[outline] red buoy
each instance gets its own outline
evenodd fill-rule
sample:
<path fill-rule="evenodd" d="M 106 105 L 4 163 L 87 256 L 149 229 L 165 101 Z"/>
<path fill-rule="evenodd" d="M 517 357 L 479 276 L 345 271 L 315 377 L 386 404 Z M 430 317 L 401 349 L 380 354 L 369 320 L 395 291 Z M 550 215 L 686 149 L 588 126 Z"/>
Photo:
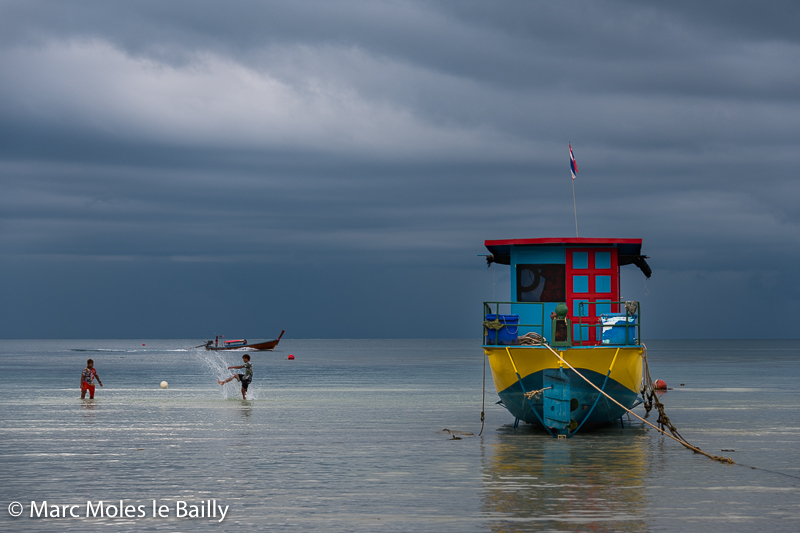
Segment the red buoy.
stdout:
<path fill-rule="evenodd" d="M 294 355 L 290 354 L 288 357 L 288 360 L 293 360 L 295 359 Z"/>
<path fill-rule="evenodd" d="M 654 388 L 657 390 L 665 390 L 668 388 L 666 382 L 663 380 L 659 379 L 654 382 Z"/>

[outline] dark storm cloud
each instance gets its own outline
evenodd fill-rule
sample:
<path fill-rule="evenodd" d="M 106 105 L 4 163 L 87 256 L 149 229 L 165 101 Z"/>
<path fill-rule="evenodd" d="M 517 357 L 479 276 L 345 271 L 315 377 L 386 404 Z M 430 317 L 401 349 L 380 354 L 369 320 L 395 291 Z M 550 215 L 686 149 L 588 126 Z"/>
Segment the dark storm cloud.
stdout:
<path fill-rule="evenodd" d="M 297 336 L 455 336 L 475 334 L 470 306 L 484 298 L 506 298 L 507 272 L 485 270 L 478 255 L 483 239 L 575 234 L 565 144 L 572 141 L 580 171 L 576 186 L 582 236 L 643 237 L 657 275 L 647 283 L 629 274 L 631 294 L 650 305 L 649 336 L 790 336 L 798 287 L 792 283 L 800 238 L 800 193 L 795 176 L 800 160 L 800 128 L 798 7 L 794 3 L 702 2 L 450 2 L 238 2 L 5 2 L 0 10 L 0 176 L 0 249 L 6 267 L 2 336 L 198 336 L 222 323 L 259 330 L 264 322 L 288 322 Z M 729 321 L 715 313 L 713 328 L 673 329 L 674 318 L 690 298 L 717 303 L 730 311 Z M 771 305 L 782 319 L 749 330 L 744 323 L 752 308 Z M 341 308 L 358 311 L 360 327 L 342 317 Z"/>

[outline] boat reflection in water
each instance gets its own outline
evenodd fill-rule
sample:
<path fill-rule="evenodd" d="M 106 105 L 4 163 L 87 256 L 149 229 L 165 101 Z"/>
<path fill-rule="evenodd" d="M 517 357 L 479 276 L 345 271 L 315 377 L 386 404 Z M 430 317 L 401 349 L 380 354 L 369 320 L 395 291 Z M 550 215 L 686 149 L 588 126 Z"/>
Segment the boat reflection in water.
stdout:
<path fill-rule="evenodd" d="M 648 531 L 646 501 L 647 458 L 648 442 L 645 430 L 641 427 L 632 427 L 626 423 L 624 430 L 619 425 L 583 435 L 582 439 L 561 439 L 543 438 L 546 434 L 532 426 L 522 425 L 516 430 L 509 426 L 498 431 L 496 439 L 482 446 L 483 514 L 491 531 L 610 531 Z"/>

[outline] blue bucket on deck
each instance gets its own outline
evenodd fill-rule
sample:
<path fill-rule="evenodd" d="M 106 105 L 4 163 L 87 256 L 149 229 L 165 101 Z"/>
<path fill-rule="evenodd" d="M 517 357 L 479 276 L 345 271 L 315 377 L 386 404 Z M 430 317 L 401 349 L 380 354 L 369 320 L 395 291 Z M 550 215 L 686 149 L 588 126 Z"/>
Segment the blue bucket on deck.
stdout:
<path fill-rule="evenodd" d="M 602 344 L 621 345 L 635 345 L 636 329 L 636 315 L 626 317 L 626 314 L 606 314 L 601 316 L 602 330 Z M 626 330 L 628 339 L 626 343 Z"/>
<path fill-rule="evenodd" d="M 506 325 L 497 330 L 487 328 L 487 334 L 486 343 L 492 345 L 498 344 L 505 345 L 516 344 L 519 320 L 519 315 L 507 315 L 487 314 L 484 319 L 489 322 L 493 322 L 499 318 L 500 323 Z"/>

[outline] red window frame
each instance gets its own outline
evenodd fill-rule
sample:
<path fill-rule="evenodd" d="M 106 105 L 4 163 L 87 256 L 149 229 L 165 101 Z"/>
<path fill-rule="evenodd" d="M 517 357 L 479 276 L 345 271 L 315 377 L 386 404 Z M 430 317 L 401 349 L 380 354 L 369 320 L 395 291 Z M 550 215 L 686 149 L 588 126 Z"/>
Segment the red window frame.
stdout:
<path fill-rule="evenodd" d="M 599 300 L 619 301 L 619 274 L 618 251 L 616 247 L 595 247 L 591 248 L 566 248 L 566 289 L 567 305 L 570 312 L 570 317 L 573 324 L 577 324 L 580 318 L 581 324 L 594 324 L 598 323 L 597 305 L 587 305 L 587 316 L 578 317 L 578 305 L 574 304 L 574 300 L 584 300 L 590 302 L 595 302 Z M 591 326 L 588 330 L 588 338 L 584 338 L 580 343 L 578 335 L 573 335 L 573 344 L 590 345 L 600 344 L 601 339 L 598 338 L 598 328 Z M 595 279 L 596 275 L 609 275 L 611 282 L 611 293 L 597 293 Z M 582 292 L 578 293 L 573 290 L 573 278 L 577 275 L 588 275 L 588 292 Z M 610 268 L 597 269 L 595 263 L 595 252 L 610 252 Z M 587 268 L 583 269 L 575 269 L 573 265 L 573 254 L 577 252 L 586 252 L 588 257 Z M 611 307 L 611 312 L 618 313 L 619 305 L 614 303 Z"/>

